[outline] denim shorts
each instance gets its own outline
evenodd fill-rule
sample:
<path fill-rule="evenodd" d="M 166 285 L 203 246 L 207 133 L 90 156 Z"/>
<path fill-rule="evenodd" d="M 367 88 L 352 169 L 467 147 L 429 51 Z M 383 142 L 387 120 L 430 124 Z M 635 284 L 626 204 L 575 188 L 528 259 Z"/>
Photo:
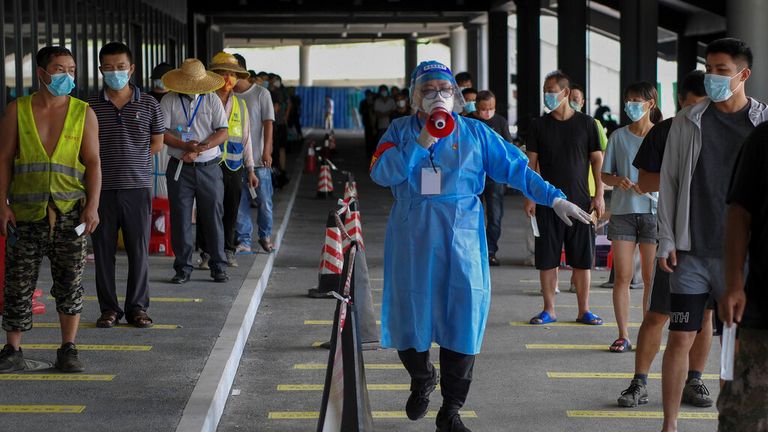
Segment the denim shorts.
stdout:
<path fill-rule="evenodd" d="M 608 239 L 614 241 L 629 241 L 639 243 L 649 243 L 653 244 L 657 243 L 658 234 L 657 225 L 657 215 L 648 213 L 633 213 L 633 214 L 611 215 L 608 226 Z"/>

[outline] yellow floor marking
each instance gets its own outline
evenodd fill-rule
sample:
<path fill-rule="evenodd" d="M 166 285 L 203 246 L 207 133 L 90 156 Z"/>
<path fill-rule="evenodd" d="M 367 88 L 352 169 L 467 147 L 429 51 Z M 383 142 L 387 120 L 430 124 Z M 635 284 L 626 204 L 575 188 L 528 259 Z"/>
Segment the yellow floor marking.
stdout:
<path fill-rule="evenodd" d="M 38 414 L 42 413 L 46 414 L 50 413 L 65 414 L 78 414 L 83 412 L 86 408 L 86 406 L 72 405 L 0 405 L 0 414 L 7 413 Z"/>
<path fill-rule="evenodd" d="M 312 347 L 315 348 L 320 348 L 322 344 L 323 344 L 327 341 L 316 341 L 312 343 Z M 437 344 L 435 343 L 432 343 L 431 348 L 437 348 L 441 347 Z"/>
<path fill-rule="evenodd" d="M 202 298 L 176 297 L 151 297 L 151 301 L 154 302 L 182 303 L 199 303 L 204 302 Z M 98 301 L 97 296 L 83 296 L 83 299 L 87 301 Z M 125 296 L 119 296 L 117 300 L 123 301 L 125 300 Z M 49 300 L 55 300 L 54 296 L 48 295 L 47 298 Z"/>
<path fill-rule="evenodd" d="M 80 351 L 152 351 L 152 345 L 84 345 L 78 344 L 77 347 Z M 57 344 L 24 344 L 24 350 L 53 350 L 61 348 L 61 345 Z"/>
<path fill-rule="evenodd" d="M 591 304 L 590 309 L 608 309 L 613 310 L 615 306 L 611 305 L 592 305 Z M 559 304 L 555 307 L 558 308 L 578 308 L 578 305 L 574 304 Z M 631 309 L 637 309 L 639 310 L 643 308 L 639 306 L 638 306 L 630 306 Z"/>
<path fill-rule="evenodd" d="M 659 411 L 633 411 L 629 410 L 615 411 L 588 411 L 568 410 L 567 416 L 573 418 L 603 418 L 626 419 L 663 419 L 663 412 Z M 718 412 L 680 412 L 678 418 L 681 419 L 693 420 L 697 419 L 702 420 L 717 420 L 718 416 Z"/>
<path fill-rule="evenodd" d="M 547 372 L 548 378 L 557 379 L 632 379 L 635 375 L 632 373 L 615 373 L 593 372 Z M 719 374 L 702 374 L 702 378 L 708 380 L 719 380 Z M 661 373 L 651 373 L 647 375 L 649 379 L 661 379 Z"/>
<path fill-rule="evenodd" d="M 331 325 L 333 324 L 333 320 L 305 320 L 303 325 Z M 381 321 L 376 321 L 376 324 L 379 325 L 381 324 Z"/>
<path fill-rule="evenodd" d="M 602 325 L 588 325 L 575 322 L 557 322 L 540 325 L 533 325 L 526 321 L 515 321 L 508 323 L 514 327 L 577 327 L 594 328 L 598 327 L 609 328 L 614 328 L 618 325 L 614 322 L 606 322 Z M 628 328 L 640 328 L 640 323 L 628 323 Z"/>
<path fill-rule="evenodd" d="M 381 363 L 365 363 L 365 370 L 395 370 L 402 369 L 405 367 L 400 363 L 389 363 L 385 364 Z M 304 363 L 302 364 L 294 364 L 293 369 L 298 370 L 326 370 L 328 364 L 322 363 Z M 435 363 L 434 367 L 438 369 L 440 368 L 439 363 Z"/>
<path fill-rule="evenodd" d="M 50 322 L 35 322 L 32 327 L 39 328 L 60 328 L 60 323 Z M 175 324 L 154 324 L 150 329 L 156 329 L 154 330 L 163 329 L 167 330 L 170 329 L 178 329 L 183 327 Z M 79 328 L 97 328 L 95 324 L 96 323 L 84 322 L 79 323 Z M 135 327 L 127 324 L 123 325 L 122 324 L 113 328 L 124 329 L 135 329 Z"/>
<path fill-rule="evenodd" d="M 558 350 L 593 350 L 608 351 L 608 344 L 525 344 L 526 349 L 535 349 Z M 661 350 L 665 350 L 665 344 L 660 347 Z"/>
<path fill-rule="evenodd" d="M 319 418 L 319 412 L 296 412 L 289 411 L 287 412 L 270 412 L 268 415 L 268 419 L 273 420 L 314 420 Z M 372 414 L 373 418 L 378 419 L 406 419 L 407 417 L 405 411 L 373 411 Z M 460 411 L 460 415 L 464 418 L 477 418 L 477 415 L 475 411 Z M 429 411 L 426 415 L 427 418 L 435 418 L 437 414 L 437 411 Z"/>
<path fill-rule="evenodd" d="M 612 294 L 612 290 L 610 289 L 602 289 L 600 290 L 590 289 L 590 295 L 595 294 Z M 527 289 L 522 291 L 522 293 L 527 294 L 536 294 L 541 295 L 541 294 L 540 290 L 531 290 Z M 566 290 L 561 290 L 561 293 L 565 292 L 567 294 Z"/>
<path fill-rule="evenodd" d="M 277 386 L 277 391 L 322 391 L 324 386 L 321 384 L 283 384 Z M 370 391 L 408 391 L 410 388 L 410 384 L 368 384 L 366 388 Z M 439 388 L 438 384 L 437 388 Z"/>
<path fill-rule="evenodd" d="M 113 381 L 116 376 L 112 375 L 77 374 L 37 374 L 32 373 L 28 374 L 0 374 L 0 381 Z"/>

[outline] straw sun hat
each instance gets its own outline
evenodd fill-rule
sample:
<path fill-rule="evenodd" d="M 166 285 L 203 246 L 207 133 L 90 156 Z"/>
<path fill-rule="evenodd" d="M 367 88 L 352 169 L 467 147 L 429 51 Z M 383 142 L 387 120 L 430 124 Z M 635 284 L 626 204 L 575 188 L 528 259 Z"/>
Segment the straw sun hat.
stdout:
<path fill-rule="evenodd" d="M 224 52 L 220 52 L 213 57 L 208 69 L 211 71 L 228 71 L 236 74 L 237 78 L 242 79 L 246 79 L 250 77 L 249 72 L 240 66 L 234 55 Z"/>
<path fill-rule="evenodd" d="M 179 69 L 175 69 L 165 73 L 162 77 L 163 84 L 167 89 L 178 93 L 187 94 L 201 94 L 210 93 L 220 88 L 224 85 L 224 79 L 219 75 L 213 72 L 207 71 L 204 66 L 199 60 L 191 58 L 184 61 Z"/>

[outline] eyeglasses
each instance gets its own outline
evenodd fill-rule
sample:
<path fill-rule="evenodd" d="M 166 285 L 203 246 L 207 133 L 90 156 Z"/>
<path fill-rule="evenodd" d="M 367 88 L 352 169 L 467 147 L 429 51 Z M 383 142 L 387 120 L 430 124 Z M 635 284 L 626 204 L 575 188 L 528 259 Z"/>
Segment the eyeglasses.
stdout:
<path fill-rule="evenodd" d="M 442 98 L 448 98 L 454 95 L 454 89 L 451 87 L 448 88 L 434 89 L 431 88 L 422 90 L 423 97 L 426 99 L 432 99 L 436 98 L 438 92 Z"/>

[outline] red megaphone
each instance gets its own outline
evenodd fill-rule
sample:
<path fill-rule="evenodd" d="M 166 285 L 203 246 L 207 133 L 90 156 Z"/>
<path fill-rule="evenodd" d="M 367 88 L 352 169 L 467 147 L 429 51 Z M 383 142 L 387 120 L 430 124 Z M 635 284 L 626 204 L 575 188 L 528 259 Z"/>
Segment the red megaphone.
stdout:
<path fill-rule="evenodd" d="M 430 113 L 426 124 L 427 130 L 432 137 L 441 138 L 448 136 L 453 132 L 455 125 L 455 121 L 452 116 L 451 113 L 443 108 L 436 108 Z"/>

